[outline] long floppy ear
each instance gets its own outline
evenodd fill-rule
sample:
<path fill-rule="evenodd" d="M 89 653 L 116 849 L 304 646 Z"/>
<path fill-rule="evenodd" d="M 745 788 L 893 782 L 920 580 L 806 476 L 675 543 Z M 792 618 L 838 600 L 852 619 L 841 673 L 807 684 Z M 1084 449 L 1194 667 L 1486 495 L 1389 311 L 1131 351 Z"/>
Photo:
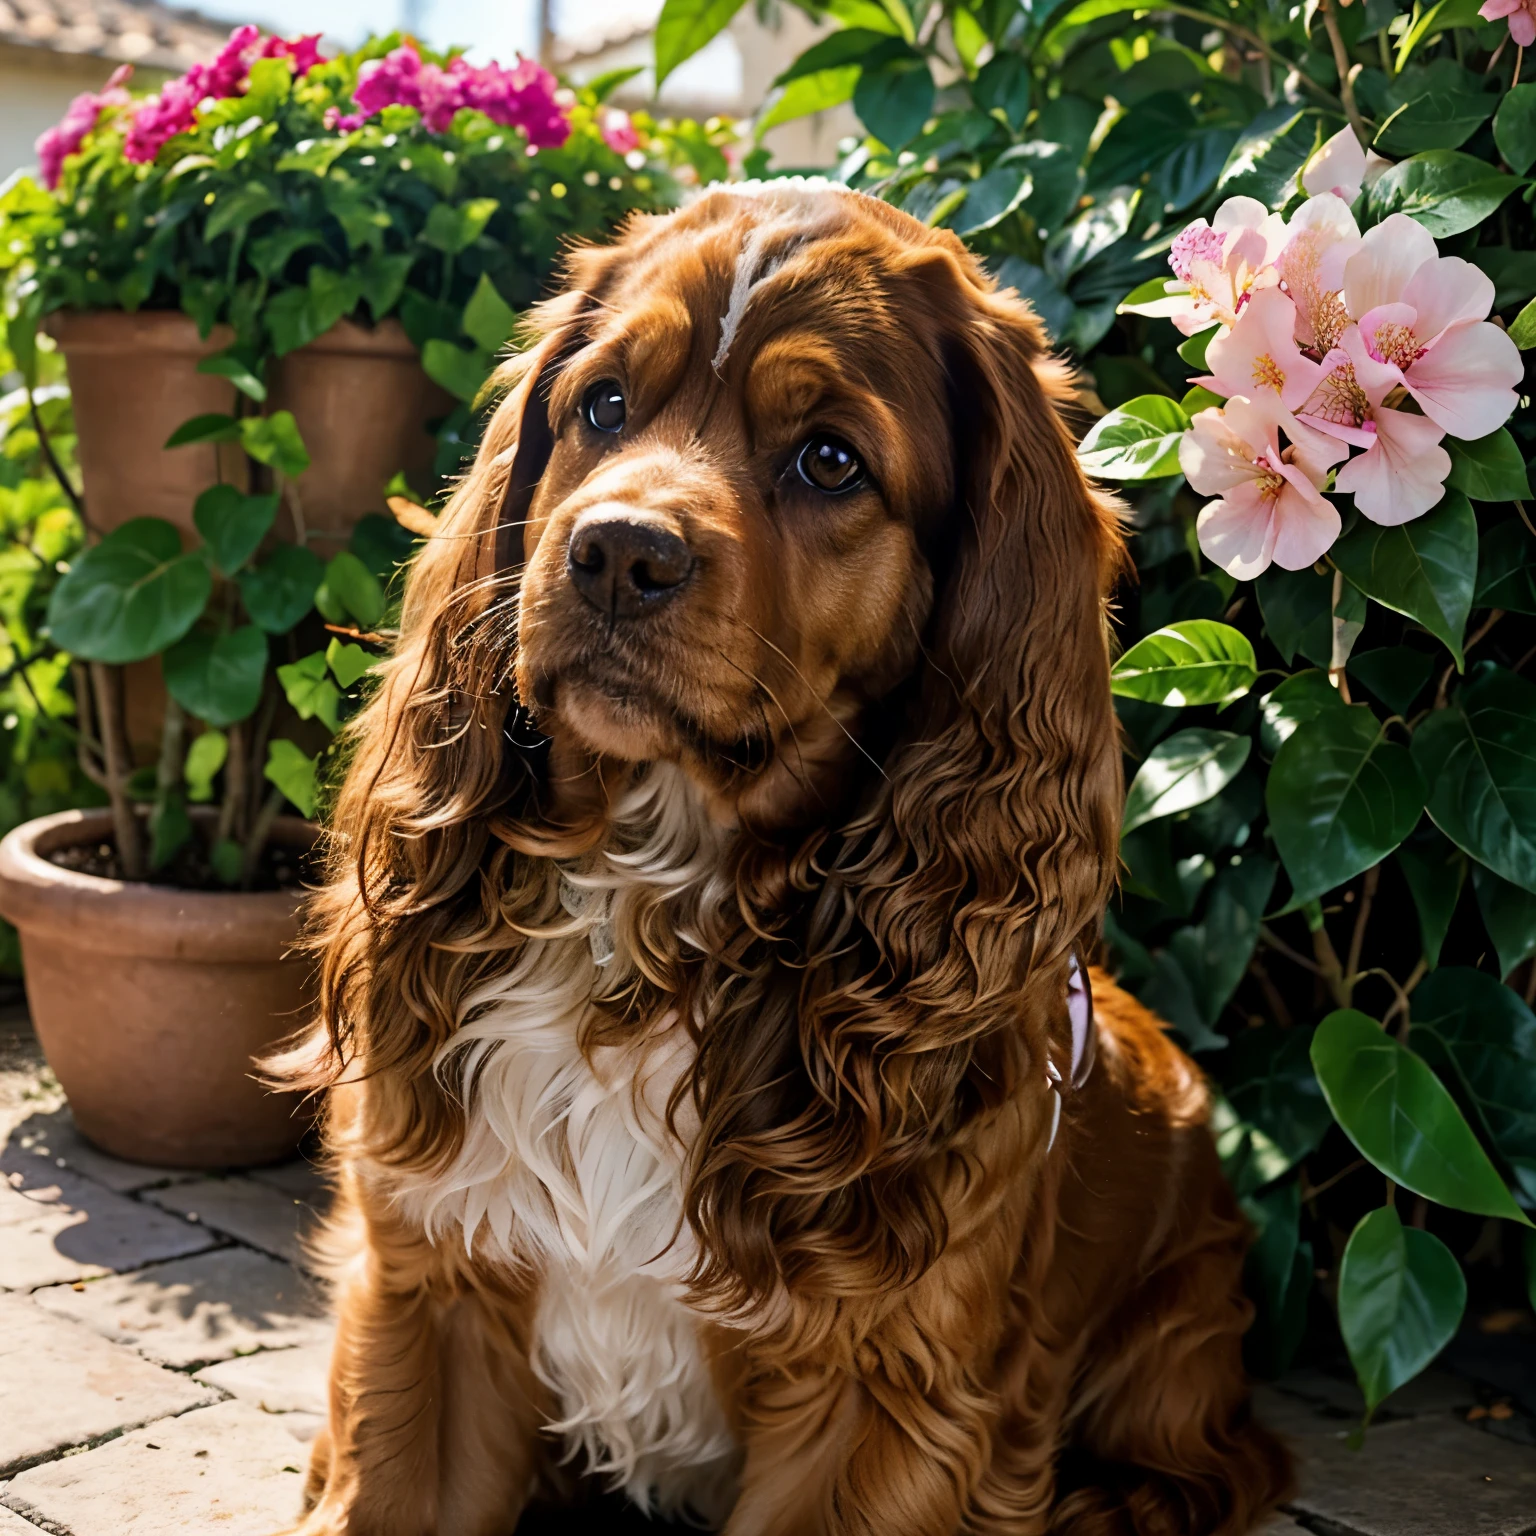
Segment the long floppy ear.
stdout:
<path fill-rule="evenodd" d="M 1035 1111 L 1026 1134 L 1041 1146 L 1049 1127 L 1042 1058 L 1051 1029 L 1064 1024 L 1070 946 L 1096 932 L 1114 874 L 1121 795 L 1120 759 L 1109 687 L 1105 597 L 1122 552 L 1115 505 L 1086 485 L 1060 414 L 1068 384 L 1027 307 L 994 287 L 956 243 L 912 251 L 904 292 L 948 374 L 956 465 L 955 504 L 924 534 L 937 591 L 906 726 L 854 820 L 795 856 L 775 879 L 769 857 L 745 854 L 738 889 L 763 891 L 747 937 L 721 960 L 710 984 L 693 1088 L 702 1119 L 690 1192 L 690 1217 L 706 1238 L 696 1282 L 740 1306 L 783 1285 L 804 1293 L 873 1295 L 916 1278 L 941 1252 L 978 1117 L 1009 1099 Z"/>
<path fill-rule="evenodd" d="M 458 1000 L 517 941 L 504 917 L 520 895 L 506 830 L 536 815 L 542 745 L 521 717 L 513 683 L 522 525 L 553 444 L 546 407 L 551 384 L 579 332 L 585 297 L 579 290 L 543 305 L 534 318 L 539 342 L 503 367 L 499 382 L 507 392 L 489 423 L 477 457 L 409 571 L 399 641 L 373 697 L 348 730 L 354 754 L 330 821 L 328 882 L 313 904 L 311 946 L 321 954 L 321 1032 L 279 1069 L 312 1087 L 334 1080 L 354 1058 L 368 1074 L 393 1069 L 423 1089 L 398 1102 L 401 1113 L 378 1136 L 395 1157 L 409 1158 L 453 1135 L 442 1096 L 425 1085 L 433 1053 L 455 1026 Z"/>

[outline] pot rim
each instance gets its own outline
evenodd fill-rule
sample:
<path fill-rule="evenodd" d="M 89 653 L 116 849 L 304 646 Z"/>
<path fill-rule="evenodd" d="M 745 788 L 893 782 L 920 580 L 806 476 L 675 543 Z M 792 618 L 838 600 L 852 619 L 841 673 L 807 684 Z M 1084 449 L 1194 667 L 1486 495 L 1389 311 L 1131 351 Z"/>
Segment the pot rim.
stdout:
<path fill-rule="evenodd" d="M 200 336 L 196 322 L 180 310 L 82 310 L 60 309 L 44 317 L 41 328 L 66 351 L 81 355 L 114 354 L 128 351 L 201 356 L 226 349 L 236 339 L 233 329 L 227 325 L 215 325 L 206 337 Z"/>
<path fill-rule="evenodd" d="M 261 892 L 196 891 L 107 878 L 62 868 L 43 857 L 46 852 L 110 836 L 113 818 L 107 809 L 74 810 L 36 818 L 13 829 L 0 843 L 0 913 L 26 936 L 67 935 L 77 943 L 83 929 L 101 952 L 125 956 L 189 961 L 271 963 L 294 945 L 300 935 L 309 889 Z M 274 823 L 273 836 L 289 846 L 309 848 L 320 835 L 317 825 L 286 815 Z"/>

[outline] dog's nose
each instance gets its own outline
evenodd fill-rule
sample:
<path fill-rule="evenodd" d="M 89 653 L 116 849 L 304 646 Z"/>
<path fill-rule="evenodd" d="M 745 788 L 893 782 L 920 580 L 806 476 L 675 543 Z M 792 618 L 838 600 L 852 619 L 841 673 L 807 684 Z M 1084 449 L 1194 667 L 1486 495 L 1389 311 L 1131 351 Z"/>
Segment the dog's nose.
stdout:
<path fill-rule="evenodd" d="M 652 522 L 620 517 L 602 517 L 578 525 L 568 548 L 567 563 L 570 580 L 586 601 L 610 618 L 632 618 L 676 594 L 695 566 L 693 556 L 682 538 Z"/>

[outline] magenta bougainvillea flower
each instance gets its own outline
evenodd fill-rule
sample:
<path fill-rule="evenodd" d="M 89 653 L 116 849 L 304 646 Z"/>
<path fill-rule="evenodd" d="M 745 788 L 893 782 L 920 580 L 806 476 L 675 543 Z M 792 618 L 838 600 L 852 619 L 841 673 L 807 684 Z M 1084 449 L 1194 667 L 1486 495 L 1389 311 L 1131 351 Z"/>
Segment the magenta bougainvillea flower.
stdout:
<path fill-rule="evenodd" d="M 101 93 L 81 93 L 73 99 L 62 120 L 39 137 L 35 145 L 42 181 L 51 191 L 58 187 L 65 158 L 78 151 L 85 137 L 95 128 L 104 109 L 128 105 L 130 99 L 124 85 L 133 72 L 133 65 L 123 65 L 112 74 Z"/>
<path fill-rule="evenodd" d="M 640 147 L 640 136 L 628 113 L 620 109 L 607 107 L 600 112 L 598 119 L 601 135 L 606 145 L 617 154 L 626 154 Z"/>
<path fill-rule="evenodd" d="M 248 24 L 236 29 L 210 65 L 194 64 L 186 75 L 169 83 L 135 113 L 124 147 L 124 157 L 135 164 L 152 162 L 166 141 L 194 127 L 197 107 L 205 99 L 222 100 L 245 92 L 252 63 L 259 58 L 284 57 L 291 60 L 295 75 L 302 76 L 322 60 L 318 48 L 320 34 L 307 34 L 291 40 L 273 36 L 263 40 L 258 27 Z"/>
<path fill-rule="evenodd" d="M 559 147 L 569 135 L 569 120 L 556 99 L 557 84 L 553 76 L 534 61 L 521 59 L 510 69 L 494 62 L 480 68 L 457 56 L 444 68 L 423 60 L 413 45 L 406 43 L 362 67 L 353 97 L 364 119 L 392 105 L 412 106 L 421 112 L 424 125 L 432 132 L 447 132 L 457 111 L 463 108 L 477 109 L 500 125 L 522 129 L 532 147 Z M 357 127 L 361 119 L 337 114 L 336 127 Z"/>

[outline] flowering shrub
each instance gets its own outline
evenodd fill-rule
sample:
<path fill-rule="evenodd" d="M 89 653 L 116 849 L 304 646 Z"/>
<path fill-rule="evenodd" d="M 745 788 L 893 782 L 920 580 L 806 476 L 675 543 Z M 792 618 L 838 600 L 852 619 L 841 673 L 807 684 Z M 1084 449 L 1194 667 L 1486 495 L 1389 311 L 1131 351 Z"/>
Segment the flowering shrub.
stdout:
<path fill-rule="evenodd" d="M 389 639 L 397 595 L 391 580 L 432 518 L 425 506 L 439 486 L 393 486 L 406 527 L 374 513 L 362 520 L 349 548 L 325 562 L 311 549 L 293 485 L 311 461 L 293 414 L 267 405 L 267 365 L 350 318 L 366 326 L 397 320 L 456 406 L 438 426 L 440 483 L 457 473 L 478 432 L 485 381 L 525 307 L 541 294 L 562 240 L 605 235 L 628 210 L 672 205 L 684 180 L 727 175 L 728 125 L 662 124 L 604 105 L 602 86 L 575 94 L 533 62 L 476 67 L 393 36 L 337 58 L 321 57 L 316 36 L 283 39 L 241 26 L 215 58 L 143 98 L 130 96 L 126 70 L 79 99 L 38 144 L 40 181 L 19 177 L 0 194 L 0 260 L 9 335 L 29 395 L 51 360 L 38 323 L 56 309 L 183 310 L 206 337 L 218 323 L 230 327 L 231 345 L 198 365 L 235 385 L 237 410 L 189 420 L 165 446 L 227 441 L 245 453 L 250 487 L 210 485 L 190 511 L 200 541 L 186 549 L 177 527 L 141 517 L 109 532 L 71 562 L 47 599 L 48 628 L 61 668 L 87 661 L 94 686 L 76 690 L 89 762 L 111 796 L 124 871 L 178 879 L 195 841 L 188 803 L 218 801 L 217 831 L 206 861 L 225 884 L 251 883 L 272 821 L 286 804 L 314 815 L 328 739 L 355 705 L 378 647 Z M 158 768 L 134 773 L 121 732 L 122 666 L 158 656 L 169 699 Z M 272 534 L 285 501 L 298 539 L 286 543 Z M 133 800 L 150 802 L 147 843 L 140 836 Z M 79 504 L 68 465 L 59 464 L 58 485 Z"/>
<path fill-rule="evenodd" d="M 1307 6 L 1216 0 L 945 0 L 940 7 L 830 0 L 831 30 L 782 73 L 758 117 L 759 128 L 850 99 L 865 133 L 845 147 L 840 176 L 967 240 L 1000 280 L 1025 296 L 1084 375 L 1083 466 L 1127 492 L 1136 577 L 1117 594 L 1115 690 L 1127 747 L 1122 889 L 1106 921 L 1106 958 L 1121 980 L 1165 1017 L 1211 1079 L 1219 1152 L 1257 1235 L 1248 1276 L 1258 1315 L 1247 1344 L 1254 1370 L 1275 1375 L 1296 1357 L 1351 1360 L 1369 1413 L 1479 1319 L 1508 1317 L 1536 1288 L 1536 685 L 1536 554 L 1527 466 L 1536 454 L 1529 362 L 1536 339 L 1536 82 L 1521 79 L 1532 11 L 1504 0 L 1323 0 Z M 659 72 L 701 46 L 732 6 L 668 0 L 656 31 Z"/>

